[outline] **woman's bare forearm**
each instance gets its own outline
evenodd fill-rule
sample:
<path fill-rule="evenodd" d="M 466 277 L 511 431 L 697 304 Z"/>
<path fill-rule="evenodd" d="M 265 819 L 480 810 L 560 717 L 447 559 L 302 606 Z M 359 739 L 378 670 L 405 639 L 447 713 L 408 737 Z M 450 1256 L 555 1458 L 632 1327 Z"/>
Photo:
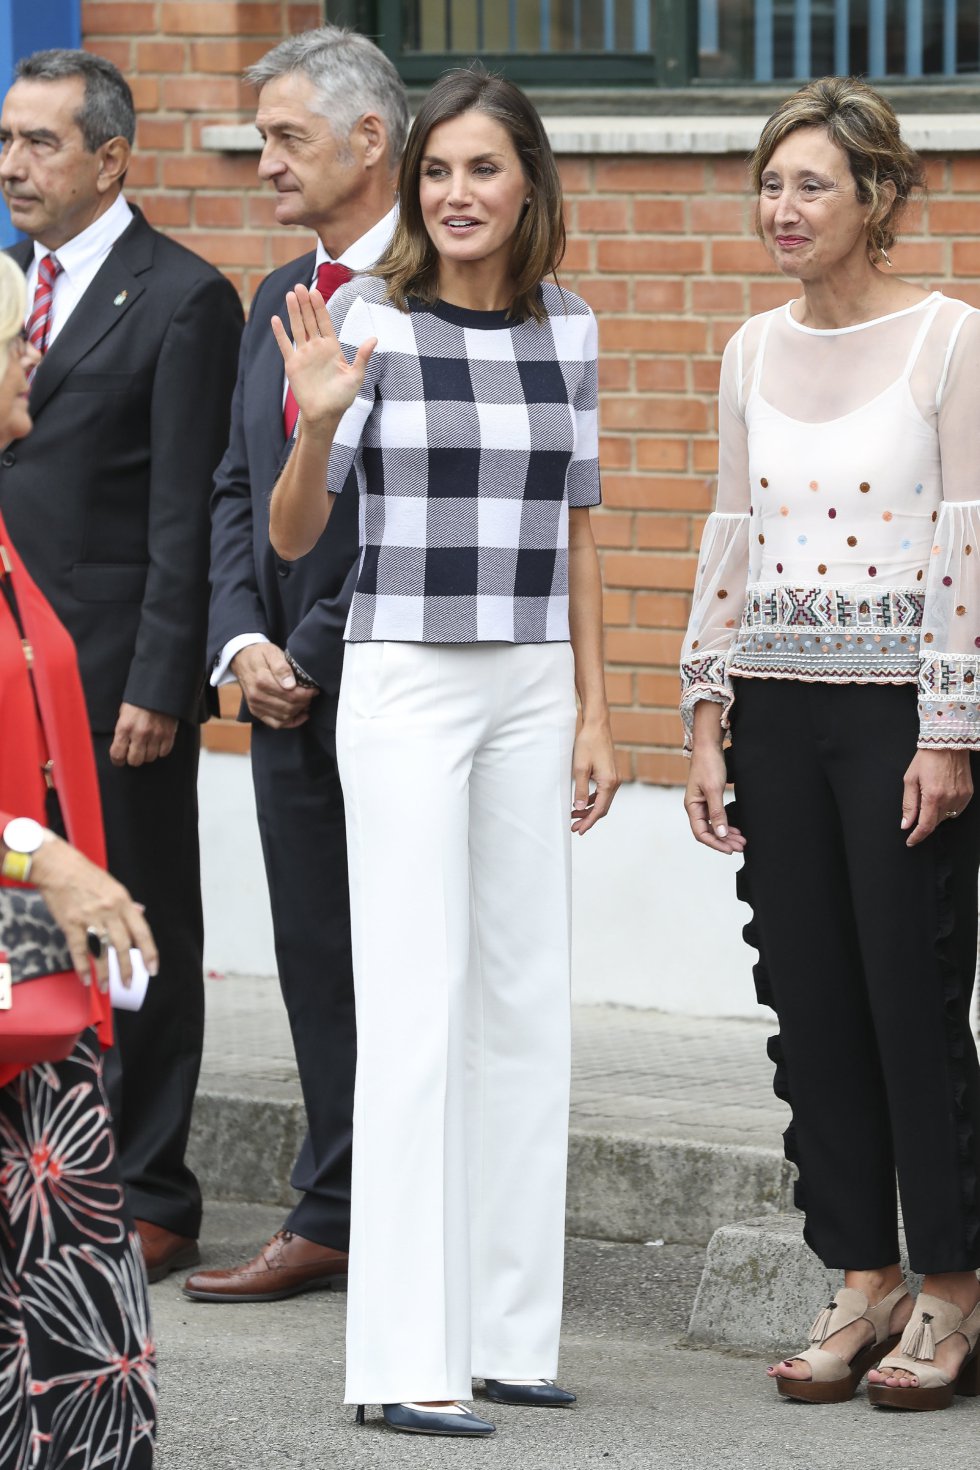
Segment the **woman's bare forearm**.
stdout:
<path fill-rule="evenodd" d="M 569 622 L 576 686 L 581 708 L 581 721 L 574 743 L 572 767 L 573 785 L 572 832 L 583 836 L 608 812 L 619 784 L 605 685 L 602 630 L 602 591 L 598 559 L 587 509 L 576 508 L 569 513 Z"/>
<path fill-rule="evenodd" d="M 312 427 L 300 423 L 295 446 L 273 491 L 270 507 L 270 539 L 274 550 L 283 560 L 291 561 L 303 556 L 315 546 L 327 525 L 335 496 L 326 489 L 327 468 L 339 420 L 331 420 Z"/>
<path fill-rule="evenodd" d="M 724 733 L 721 721 L 724 707 L 718 702 L 702 699 L 695 705 L 693 715 L 693 747 L 699 749 L 708 746 L 719 749 L 723 746 Z"/>
<path fill-rule="evenodd" d="M 570 637 L 574 654 L 576 687 L 585 724 L 607 724 L 609 717 L 605 685 L 602 628 L 602 590 L 598 558 L 587 510 L 572 509 L 569 520 L 569 617 Z"/>

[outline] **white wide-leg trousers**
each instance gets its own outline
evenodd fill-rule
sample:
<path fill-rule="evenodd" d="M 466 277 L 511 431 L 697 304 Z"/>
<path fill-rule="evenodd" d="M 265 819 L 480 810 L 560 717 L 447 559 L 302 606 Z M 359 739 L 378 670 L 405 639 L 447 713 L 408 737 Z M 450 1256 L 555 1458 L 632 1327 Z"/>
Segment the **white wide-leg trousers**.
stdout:
<path fill-rule="evenodd" d="M 347 817 L 358 1043 L 348 1307 L 346 1401 L 369 1403 L 469 1399 L 473 1377 L 528 1378 L 556 1375 L 561 1314 L 570 1060 L 570 778 L 576 714 L 571 649 L 568 645 L 356 643 L 347 646 L 338 720 L 338 753 Z"/>

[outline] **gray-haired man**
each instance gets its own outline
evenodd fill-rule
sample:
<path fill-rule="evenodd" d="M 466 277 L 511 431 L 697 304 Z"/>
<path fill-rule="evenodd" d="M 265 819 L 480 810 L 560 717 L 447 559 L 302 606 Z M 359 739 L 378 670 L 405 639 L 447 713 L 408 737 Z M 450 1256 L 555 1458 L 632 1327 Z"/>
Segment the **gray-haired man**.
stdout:
<path fill-rule="evenodd" d="M 350 1157 L 355 1041 L 343 804 L 333 748 L 345 624 L 358 550 L 357 495 L 351 495 L 317 548 L 297 564 L 280 562 L 268 541 L 268 499 L 287 451 L 295 412 L 269 322 L 274 313 L 285 319 L 285 293 L 297 283 L 318 284 L 326 296 L 350 275 L 372 267 L 393 231 L 395 174 L 409 122 L 406 95 L 394 67 L 368 39 L 330 25 L 284 41 L 246 74 L 258 91 L 257 125 L 265 141 L 258 173 L 276 189 L 278 223 L 315 230 L 317 249 L 271 275 L 258 290 L 243 339 L 229 448 L 217 472 L 212 507 L 212 587 L 209 639 L 214 685 L 237 678 L 253 725 L 252 771 L 271 902 L 280 980 L 288 1010 L 309 1127 L 291 1180 L 302 1196 L 279 1231 L 249 1263 L 228 1270 L 198 1272 L 185 1283 L 186 1294 L 203 1301 L 263 1301 L 331 1285 L 346 1275 L 350 1201 Z"/>

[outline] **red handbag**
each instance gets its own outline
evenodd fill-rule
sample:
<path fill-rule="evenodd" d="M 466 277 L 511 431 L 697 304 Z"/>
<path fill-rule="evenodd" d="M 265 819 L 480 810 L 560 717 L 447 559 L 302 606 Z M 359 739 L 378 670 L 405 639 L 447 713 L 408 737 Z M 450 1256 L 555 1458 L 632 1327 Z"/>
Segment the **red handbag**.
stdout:
<path fill-rule="evenodd" d="M 83 1032 L 92 1024 L 91 994 L 74 968 L 67 940 L 36 887 L 1 885 L 0 890 L 0 1065 L 26 1066 L 63 1060 L 69 1055 Z M 0 573 L 0 587 L 11 612 L 25 650 L 41 734 L 45 740 L 43 720 L 31 669 L 29 648 L 13 585 L 5 564 Z M 50 776 L 52 762 L 45 760 L 50 808 L 57 814 L 57 794 Z"/>
<path fill-rule="evenodd" d="M 66 1059 L 91 1021 L 91 996 L 73 966 L 65 937 L 37 889 L 0 886 L 0 1064 L 24 1066 Z"/>

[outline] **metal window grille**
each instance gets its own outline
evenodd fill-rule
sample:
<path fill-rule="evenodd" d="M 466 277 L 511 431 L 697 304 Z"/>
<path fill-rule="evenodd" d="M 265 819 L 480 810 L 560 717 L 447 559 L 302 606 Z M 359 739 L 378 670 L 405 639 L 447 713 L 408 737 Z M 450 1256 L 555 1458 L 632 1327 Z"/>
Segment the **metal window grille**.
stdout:
<path fill-rule="evenodd" d="M 683 80 L 688 81 L 693 73 L 693 43 L 695 26 L 683 18 L 686 7 L 664 0 L 376 0 L 377 26 L 385 49 L 396 58 L 405 81 L 424 84 L 453 62 L 479 55 L 488 65 L 505 67 L 508 75 L 520 82 L 552 82 L 561 85 L 592 85 L 621 81 L 650 85 L 658 73 L 653 43 L 661 13 L 673 9 L 691 35 L 691 60 Z"/>
<path fill-rule="evenodd" d="M 351 23 L 377 37 L 409 83 L 427 85 L 448 66 L 477 55 L 523 84 L 581 87 L 619 84 L 684 86 L 696 81 L 769 83 L 833 73 L 865 74 L 873 78 L 947 79 L 980 73 L 980 0 L 333 0 L 326 5 L 330 18 Z"/>
<path fill-rule="evenodd" d="M 698 0 L 700 76 L 765 82 L 830 74 L 861 74 L 876 78 L 952 78 L 980 71 L 980 5 L 962 0 L 753 0 Z"/>
<path fill-rule="evenodd" d="M 612 54 L 627 53 L 648 54 L 651 50 L 653 0 L 530 0 L 411 0 L 406 7 L 405 50 L 440 53 L 490 50 L 513 54 L 562 55 L 588 53 Z"/>

